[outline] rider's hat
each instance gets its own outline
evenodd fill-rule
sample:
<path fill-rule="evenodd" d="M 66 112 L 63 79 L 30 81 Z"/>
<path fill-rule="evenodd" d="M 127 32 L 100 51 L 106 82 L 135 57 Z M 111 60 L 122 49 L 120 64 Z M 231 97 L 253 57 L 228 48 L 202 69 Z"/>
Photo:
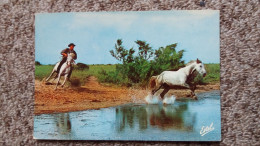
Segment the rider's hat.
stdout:
<path fill-rule="evenodd" d="M 67 46 L 70 47 L 71 45 L 76 46 L 74 43 L 71 43 Z"/>

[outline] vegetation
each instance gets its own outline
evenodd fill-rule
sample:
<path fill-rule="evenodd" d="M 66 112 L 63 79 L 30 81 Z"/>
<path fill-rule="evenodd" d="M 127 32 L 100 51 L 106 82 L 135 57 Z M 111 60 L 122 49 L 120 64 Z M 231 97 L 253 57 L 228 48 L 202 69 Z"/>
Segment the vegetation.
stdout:
<path fill-rule="evenodd" d="M 71 76 L 71 81 L 74 82 L 75 80 L 75 84 L 78 84 L 79 81 L 81 85 L 85 84 L 86 80 L 89 76 L 96 76 L 97 78 L 101 78 L 99 72 L 101 72 L 103 70 L 110 71 L 114 71 L 116 67 L 115 65 L 88 65 L 89 68 L 81 69 L 79 69 L 77 65 L 73 67 L 75 68 L 74 69 Z M 35 79 L 39 80 L 43 80 L 43 79 L 48 77 L 52 71 L 52 70 L 54 67 L 54 65 L 36 65 L 35 68 Z"/>
<path fill-rule="evenodd" d="M 74 80 L 79 80 L 81 85 L 85 84 L 86 80 L 86 78 L 90 76 L 94 76 L 98 78 L 100 82 L 113 83 L 119 85 L 122 81 L 123 79 L 119 77 L 112 73 L 116 72 L 116 65 L 89 65 L 89 69 L 87 70 L 80 70 L 74 69 L 71 78 L 72 82 Z M 200 81 L 198 82 L 201 84 L 213 83 L 221 81 L 220 80 L 220 65 L 218 64 L 205 64 L 205 67 L 207 71 L 207 76 L 203 78 L 199 76 L 195 79 Z M 36 65 L 35 70 L 35 78 L 38 80 L 42 80 L 43 78 L 47 78 L 51 72 L 54 66 L 55 65 Z M 130 86 L 130 84 L 126 84 L 128 83 L 126 81 L 124 85 L 129 86 Z M 115 75 L 116 76 L 111 76 L 111 75 Z"/>
<path fill-rule="evenodd" d="M 88 71 L 89 67 L 87 64 L 81 63 L 77 63 L 75 67 L 77 70 L 82 70 L 87 69 Z"/>
<path fill-rule="evenodd" d="M 207 72 L 207 74 L 203 79 L 203 83 L 213 83 L 220 82 L 220 64 L 205 64 L 205 68 Z"/>
<path fill-rule="evenodd" d="M 111 55 L 119 61 L 120 61 L 120 64 L 110 65 L 112 64 L 105 65 L 101 64 L 91 65 L 87 65 L 83 63 L 78 63 L 74 66 L 74 70 L 72 74 L 71 78 L 76 87 L 79 84 L 85 84 L 87 77 L 94 76 L 98 78 L 99 82 L 117 84 L 115 85 L 134 86 L 132 85 L 141 86 L 147 86 L 147 85 L 152 75 L 157 75 L 166 70 L 176 70 L 180 68 L 185 66 L 184 62 L 182 59 L 184 50 L 176 51 L 177 44 L 172 44 L 165 47 L 161 47 L 156 50 L 152 49 L 150 45 L 144 41 L 137 40 L 136 43 L 138 47 L 137 53 L 133 48 L 127 49 L 122 45 L 124 43 L 120 39 L 116 42 L 114 50 L 110 51 Z M 218 82 L 220 81 L 220 64 L 204 64 L 207 72 L 207 77 L 203 78 L 199 75 L 195 78 L 195 82 L 199 84 L 204 84 Z M 41 65 L 40 62 L 35 63 L 35 78 L 39 80 L 48 77 L 52 70 L 55 65 Z"/>
<path fill-rule="evenodd" d="M 108 72 L 104 71 L 100 72 L 101 76 L 100 81 L 113 83 L 126 85 L 131 86 L 135 84 L 141 86 L 146 86 L 151 76 L 160 74 L 162 71 L 172 69 L 170 70 L 175 70 L 179 68 L 184 66 L 184 62 L 182 58 L 184 50 L 178 51 L 177 53 L 176 48 L 177 44 L 172 44 L 165 47 L 161 47 L 157 50 L 152 49 L 149 44 L 144 41 L 137 40 L 135 43 L 138 45 L 138 53 L 132 48 L 126 50 L 122 44 L 122 40 L 119 39 L 115 45 L 115 49 L 110 51 L 111 55 L 122 63 L 115 66 L 117 70 Z"/>
<path fill-rule="evenodd" d="M 40 65 L 42 64 L 38 61 L 35 61 L 35 65 Z"/>
<path fill-rule="evenodd" d="M 194 80 L 195 83 L 200 84 L 204 84 L 213 83 L 220 82 L 220 64 L 205 64 L 204 63 L 207 74 L 204 78 L 202 76 L 198 74 Z"/>
<path fill-rule="evenodd" d="M 35 65 L 35 79 L 40 80 L 44 79 L 42 78 L 47 78 L 50 74 L 54 66 L 55 65 Z"/>

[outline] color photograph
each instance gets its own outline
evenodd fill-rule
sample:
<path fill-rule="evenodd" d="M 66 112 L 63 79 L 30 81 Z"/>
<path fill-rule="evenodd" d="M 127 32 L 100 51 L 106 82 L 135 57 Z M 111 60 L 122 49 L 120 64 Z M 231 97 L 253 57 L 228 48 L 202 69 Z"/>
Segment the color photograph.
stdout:
<path fill-rule="evenodd" d="M 35 78 L 34 139 L 45 140 L 108 140 L 131 141 L 221 141 L 220 58 L 220 41 L 219 10 L 175 10 L 173 11 L 148 11 L 102 12 L 44 13 L 36 13 L 35 18 Z"/>

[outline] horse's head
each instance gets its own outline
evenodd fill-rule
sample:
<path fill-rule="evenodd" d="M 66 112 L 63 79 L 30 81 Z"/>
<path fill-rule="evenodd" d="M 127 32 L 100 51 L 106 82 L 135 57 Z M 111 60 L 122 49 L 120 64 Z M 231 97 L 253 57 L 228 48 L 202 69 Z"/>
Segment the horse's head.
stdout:
<path fill-rule="evenodd" d="M 74 59 L 75 55 L 74 53 L 69 53 L 67 59 L 67 64 L 70 65 L 73 63 L 74 63 Z"/>
<path fill-rule="evenodd" d="M 206 75 L 206 71 L 204 67 L 204 65 L 198 58 L 195 62 L 195 67 L 194 68 L 199 74 L 203 75 L 204 78 Z"/>

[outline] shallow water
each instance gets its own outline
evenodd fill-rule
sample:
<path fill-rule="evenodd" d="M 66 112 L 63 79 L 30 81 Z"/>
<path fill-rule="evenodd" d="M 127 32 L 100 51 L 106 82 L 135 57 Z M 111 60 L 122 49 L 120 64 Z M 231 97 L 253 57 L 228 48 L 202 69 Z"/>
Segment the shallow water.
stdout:
<path fill-rule="evenodd" d="M 34 116 L 34 138 L 39 139 L 51 139 L 96 140 L 128 140 L 177 141 L 216 141 L 220 140 L 221 136 L 220 99 L 220 95 L 219 91 L 213 91 L 204 93 L 198 94 L 198 101 L 187 99 L 176 100 L 173 105 L 167 105 L 157 104 L 153 105 L 141 104 L 130 104 L 96 110 L 90 110 L 75 112 L 52 114 L 45 114 Z M 202 126 L 209 126 L 212 122 L 214 130 L 213 130 L 203 136 L 200 133 Z"/>

